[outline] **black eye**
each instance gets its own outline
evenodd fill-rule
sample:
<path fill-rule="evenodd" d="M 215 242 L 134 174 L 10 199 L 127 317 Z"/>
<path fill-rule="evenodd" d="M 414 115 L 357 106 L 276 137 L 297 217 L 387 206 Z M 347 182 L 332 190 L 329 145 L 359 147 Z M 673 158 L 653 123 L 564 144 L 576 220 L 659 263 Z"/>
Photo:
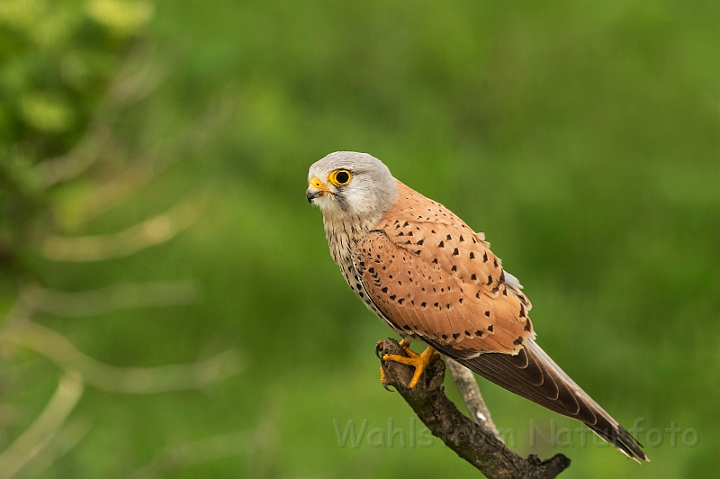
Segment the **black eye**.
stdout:
<path fill-rule="evenodd" d="M 349 182 L 350 178 L 349 172 L 345 171 L 338 171 L 335 177 L 337 183 L 343 185 Z"/>
<path fill-rule="evenodd" d="M 348 184 L 352 179 L 352 175 L 350 171 L 342 169 L 338 169 L 330 173 L 328 179 L 331 183 L 337 187 L 344 186 Z"/>

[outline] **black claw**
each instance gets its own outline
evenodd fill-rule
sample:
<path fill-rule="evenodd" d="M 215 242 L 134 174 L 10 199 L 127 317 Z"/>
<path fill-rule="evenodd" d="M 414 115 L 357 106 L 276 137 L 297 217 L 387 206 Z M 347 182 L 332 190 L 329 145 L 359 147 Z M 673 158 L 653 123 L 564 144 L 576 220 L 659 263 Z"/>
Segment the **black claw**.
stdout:
<path fill-rule="evenodd" d="M 382 386 L 387 390 L 385 391 L 392 392 L 396 392 L 391 389 L 390 388 L 387 383 L 384 383 L 383 381 Z"/>
<path fill-rule="evenodd" d="M 378 358 L 378 359 L 382 359 L 383 345 L 383 344 L 380 340 L 377 344 L 376 342 L 375 351 L 375 353 Z"/>

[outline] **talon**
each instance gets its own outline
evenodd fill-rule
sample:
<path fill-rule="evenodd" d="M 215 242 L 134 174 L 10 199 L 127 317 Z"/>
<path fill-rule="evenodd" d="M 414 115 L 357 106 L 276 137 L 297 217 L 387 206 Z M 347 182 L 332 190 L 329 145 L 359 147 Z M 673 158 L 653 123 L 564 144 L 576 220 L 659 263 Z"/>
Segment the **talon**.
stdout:
<path fill-rule="evenodd" d="M 386 376 L 382 367 L 381 365 L 380 369 L 380 373 L 381 383 L 384 388 L 389 392 L 394 392 L 388 387 Z"/>
<path fill-rule="evenodd" d="M 412 379 L 409 384 L 409 388 L 414 388 L 417 384 L 423 372 L 432 361 L 441 357 L 437 354 L 436 355 L 434 348 L 428 347 L 423 353 L 418 354 L 411 350 L 410 350 L 408 346 L 401 344 L 410 357 L 387 354 L 383 355 L 382 359 L 385 361 L 393 361 L 408 365 L 415 367 L 415 371 Z"/>
<path fill-rule="evenodd" d="M 384 341 L 380 340 L 376 343 L 375 352 L 375 353 L 378 358 L 378 359 L 382 359 L 381 353 L 383 350 L 383 346 L 382 348 L 383 342 Z"/>

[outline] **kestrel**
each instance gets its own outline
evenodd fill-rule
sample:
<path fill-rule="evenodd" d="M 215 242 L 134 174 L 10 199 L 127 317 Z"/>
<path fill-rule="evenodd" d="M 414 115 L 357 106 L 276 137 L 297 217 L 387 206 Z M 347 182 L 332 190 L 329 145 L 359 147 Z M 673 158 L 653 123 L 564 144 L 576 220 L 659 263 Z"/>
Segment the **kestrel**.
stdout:
<path fill-rule="evenodd" d="M 528 315 L 531 305 L 517 279 L 503 270 L 500 260 L 491 251 L 482 233 L 476 233 L 462 220 L 441 204 L 426 197 L 398 181 L 381 161 L 367 154 L 352 152 L 334 152 L 314 163 L 309 169 L 307 199 L 320 208 L 331 255 L 351 289 L 376 315 L 401 336 L 409 357 L 385 355 L 383 359 L 399 361 L 416 366 L 410 387 L 414 387 L 437 350 L 500 386 L 556 412 L 581 421 L 602 438 L 633 459 L 648 460 L 637 441 L 570 378 L 536 343 L 533 325 Z M 411 339 L 419 339 L 429 346 L 421 355 L 407 348 Z"/>

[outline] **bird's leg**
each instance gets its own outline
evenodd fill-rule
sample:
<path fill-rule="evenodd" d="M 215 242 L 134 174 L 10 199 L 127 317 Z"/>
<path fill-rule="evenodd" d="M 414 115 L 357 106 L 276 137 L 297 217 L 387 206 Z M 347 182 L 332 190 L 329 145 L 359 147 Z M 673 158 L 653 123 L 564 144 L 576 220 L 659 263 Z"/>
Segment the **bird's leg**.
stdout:
<path fill-rule="evenodd" d="M 416 353 L 409 348 L 410 341 L 403 339 L 399 344 L 405 351 L 408 357 L 399 355 L 389 354 L 384 354 L 382 358 L 385 361 L 393 361 L 408 365 L 415 367 L 415 372 L 409 386 L 411 389 L 416 386 L 423 372 L 432 361 L 440 358 L 440 354 L 435 354 L 435 349 L 431 347 L 426 348 L 421 354 Z M 381 379 L 384 385 L 384 374 L 381 367 Z"/>

